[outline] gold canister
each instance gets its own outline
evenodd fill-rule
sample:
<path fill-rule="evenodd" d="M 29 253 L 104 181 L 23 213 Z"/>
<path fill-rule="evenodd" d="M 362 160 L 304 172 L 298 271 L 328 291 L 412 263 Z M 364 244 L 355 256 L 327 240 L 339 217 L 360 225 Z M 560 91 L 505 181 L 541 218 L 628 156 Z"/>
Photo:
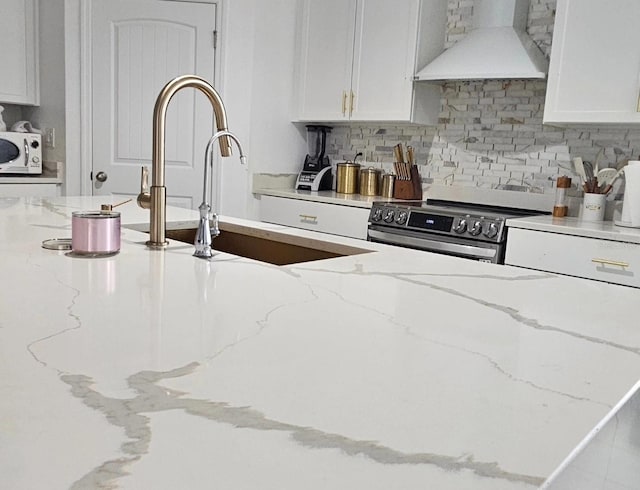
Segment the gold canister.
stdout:
<path fill-rule="evenodd" d="M 382 187 L 380 195 L 386 198 L 392 198 L 393 196 L 395 177 L 393 174 L 387 173 L 382 176 Z"/>
<path fill-rule="evenodd" d="M 380 170 L 372 167 L 361 169 L 360 173 L 359 194 L 366 196 L 374 196 L 378 194 L 378 179 Z"/>
<path fill-rule="evenodd" d="M 358 183 L 360 168 L 360 164 L 349 162 L 337 163 L 336 182 L 336 193 L 355 194 L 358 190 Z"/>

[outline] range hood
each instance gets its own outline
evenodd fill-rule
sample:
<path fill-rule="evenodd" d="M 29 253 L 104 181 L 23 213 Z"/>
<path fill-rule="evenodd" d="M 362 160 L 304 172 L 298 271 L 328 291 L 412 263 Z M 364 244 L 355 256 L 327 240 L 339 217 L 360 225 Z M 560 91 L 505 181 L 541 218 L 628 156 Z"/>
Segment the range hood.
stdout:
<path fill-rule="evenodd" d="M 473 80 L 496 79 L 545 79 L 548 68 L 548 62 L 542 52 L 526 33 L 526 25 L 529 7 L 529 0 L 474 0 L 473 29 L 462 39 L 433 60 L 416 74 L 415 80 Z"/>

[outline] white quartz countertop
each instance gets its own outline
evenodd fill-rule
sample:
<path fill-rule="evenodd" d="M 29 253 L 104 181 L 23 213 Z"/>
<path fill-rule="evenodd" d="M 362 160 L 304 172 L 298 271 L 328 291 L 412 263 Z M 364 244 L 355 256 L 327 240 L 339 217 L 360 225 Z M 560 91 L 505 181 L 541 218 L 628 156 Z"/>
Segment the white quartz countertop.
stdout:
<path fill-rule="evenodd" d="M 330 190 L 324 191 L 314 191 L 300 190 L 285 188 L 279 188 L 277 189 L 257 189 L 253 191 L 256 194 L 310 201 L 331 204 L 335 204 L 354 207 L 371 208 L 373 203 L 377 201 L 388 201 L 393 200 L 379 196 L 366 196 L 358 194 L 349 194 L 339 193 Z"/>
<path fill-rule="evenodd" d="M 145 248 L 146 234 L 124 227 L 120 254 L 100 259 L 79 258 L 40 248 L 43 239 L 70 236 L 71 211 L 97 209 L 104 198 L 0 199 L 0 273 L 4 285 L 0 299 L 0 471 L 2 488 L 207 489 L 531 489 L 535 489 L 640 378 L 640 293 L 637 289 L 501 266 L 233 219 L 224 221 L 304 238 L 315 237 L 374 252 L 285 266 L 275 266 L 219 252 L 211 262 L 193 258 L 191 245 L 174 242 L 163 252 Z M 148 214 L 131 203 L 119 207 L 125 224 L 146 223 Z M 194 222 L 195 212 L 169 208 L 168 220 L 185 226 Z"/>
<path fill-rule="evenodd" d="M 558 218 L 548 215 L 544 216 L 538 216 L 510 219 L 505 222 L 508 227 L 563 234 L 632 243 L 640 243 L 640 228 L 633 228 L 616 225 L 614 221 L 605 221 L 595 222 L 583 221 L 579 218 L 573 217 L 566 217 Z"/>

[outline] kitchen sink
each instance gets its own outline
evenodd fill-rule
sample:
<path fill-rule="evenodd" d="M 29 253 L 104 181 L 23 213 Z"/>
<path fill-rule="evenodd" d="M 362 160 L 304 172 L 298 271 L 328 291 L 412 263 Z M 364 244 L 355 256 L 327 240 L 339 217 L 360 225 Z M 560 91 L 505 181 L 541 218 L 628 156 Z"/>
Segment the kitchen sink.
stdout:
<path fill-rule="evenodd" d="M 221 222 L 219 223 L 220 235 L 212 241 L 212 248 L 217 251 L 227 253 L 277 265 L 284 265 L 314 261 L 372 252 L 371 250 L 310 238 L 302 237 L 234 224 Z M 192 244 L 194 243 L 197 228 L 184 228 L 182 229 L 166 229 L 166 239 Z"/>

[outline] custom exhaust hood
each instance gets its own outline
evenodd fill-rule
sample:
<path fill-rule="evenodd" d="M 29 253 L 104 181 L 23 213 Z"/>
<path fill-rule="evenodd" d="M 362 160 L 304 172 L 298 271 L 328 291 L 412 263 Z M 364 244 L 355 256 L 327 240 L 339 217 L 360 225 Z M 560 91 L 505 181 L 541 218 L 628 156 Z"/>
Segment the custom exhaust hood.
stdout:
<path fill-rule="evenodd" d="M 474 0 L 473 29 L 462 39 L 433 60 L 416 74 L 415 81 L 477 80 L 492 79 L 545 79 L 548 68 L 548 62 L 543 53 L 526 33 L 526 26 L 530 0 Z"/>

